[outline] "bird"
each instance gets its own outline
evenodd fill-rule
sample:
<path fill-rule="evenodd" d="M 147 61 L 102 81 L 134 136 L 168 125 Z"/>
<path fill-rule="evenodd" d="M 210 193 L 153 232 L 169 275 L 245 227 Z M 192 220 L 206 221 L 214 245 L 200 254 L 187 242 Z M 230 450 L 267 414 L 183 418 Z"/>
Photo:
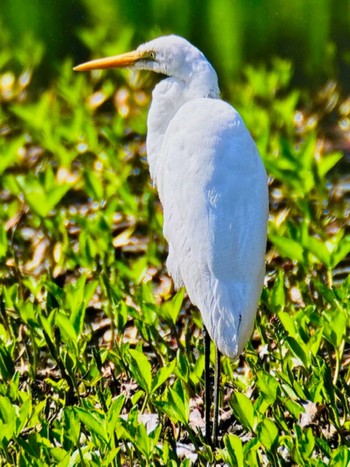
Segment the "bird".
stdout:
<path fill-rule="evenodd" d="M 153 90 L 147 121 L 146 149 L 151 179 L 158 192 L 163 211 L 163 233 L 168 245 L 167 268 L 176 289 L 185 287 L 190 300 L 200 311 L 207 341 L 205 375 L 209 373 L 208 334 L 215 344 L 217 351 L 216 361 L 213 440 L 206 434 L 208 442 L 217 443 L 218 391 L 220 353 L 234 360 L 239 356 L 252 333 L 264 281 L 268 212 L 268 183 L 267 174 L 257 148 L 241 116 L 235 108 L 221 98 L 216 71 L 201 51 L 184 38 L 176 35 L 168 35 L 156 38 L 139 46 L 136 50 L 111 57 L 89 61 L 75 67 L 76 71 L 125 67 L 137 70 L 149 70 L 164 76 Z M 210 395 L 207 383 L 206 388 L 206 433 L 209 429 Z"/>

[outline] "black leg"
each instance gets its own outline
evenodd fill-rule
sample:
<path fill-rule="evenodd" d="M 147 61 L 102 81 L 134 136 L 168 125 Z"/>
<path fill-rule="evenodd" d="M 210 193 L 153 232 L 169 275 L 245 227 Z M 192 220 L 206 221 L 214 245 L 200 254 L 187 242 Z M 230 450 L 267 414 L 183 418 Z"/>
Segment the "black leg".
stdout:
<path fill-rule="evenodd" d="M 203 325 L 204 352 L 205 356 L 205 395 L 204 399 L 205 421 L 205 438 L 207 443 L 211 446 L 210 425 L 210 419 L 211 397 L 211 389 L 209 369 L 210 369 L 210 337 L 205 326 Z"/>
<path fill-rule="evenodd" d="M 221 354 L 217 347 L 216 349 L 216 359 L 215 366 L 214 389 L 214 415 L 212 435 L 212 444 L 214 449 L 216 448 L 217 444 L 218 431 L 219 409 L 219 386 L 220 380 L 221 364 L 220 360 Z"/>

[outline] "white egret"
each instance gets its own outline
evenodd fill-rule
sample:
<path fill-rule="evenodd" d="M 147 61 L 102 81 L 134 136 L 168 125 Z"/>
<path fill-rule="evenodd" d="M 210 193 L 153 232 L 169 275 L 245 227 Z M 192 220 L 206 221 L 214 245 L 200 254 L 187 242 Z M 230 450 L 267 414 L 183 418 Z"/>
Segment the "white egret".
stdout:
<path fill-rule="evenodd" d="M 75 67 L 79 71 L 117 67 L 129 67 L 140 70 L 151 70 L 166 76 L 154 89 L 147 122 L 147 156 L 152 180 L 157 188 L 164 212 L 164 235 L 169 245 L 167 268 L 173 279 L 176 288 L 184 286 L 192 303 L 199 308 L 205 327 L 221 353 L 235 359 L 241 352 L 252 332 L 264 278 L 268 204 L 267 176 L 256 147 L 240 115 L 232 106 L 220 99 L 217 74 L 203 54 L 186 40 L 178 36 L 171 35 L 158 38 L 139 46 L 135 51 L 111 57 L 91 61 Z M 217 422 L 217 407 L 214 419 L 214 428 Z M 216 366 L 216 386 L 219 371 Z M 206 418 L 210 412 L 207 403 Z"/>

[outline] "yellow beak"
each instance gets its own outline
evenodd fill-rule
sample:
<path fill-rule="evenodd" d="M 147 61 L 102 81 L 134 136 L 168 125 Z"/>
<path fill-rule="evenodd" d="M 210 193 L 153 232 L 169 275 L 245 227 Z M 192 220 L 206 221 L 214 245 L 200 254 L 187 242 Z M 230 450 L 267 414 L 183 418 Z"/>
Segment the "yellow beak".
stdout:
<path fill-rule="evenodd" d="M 136 50 L 131 52 L 125 53 L 120 55 L 93 60 L 79 65 L 73 68 L 74 71 L 86 71 L 98 69 L 116 68 L 120 68 L 127 67 L 134 65 L 136 61 L 142 58 L 142 54 Z"/>

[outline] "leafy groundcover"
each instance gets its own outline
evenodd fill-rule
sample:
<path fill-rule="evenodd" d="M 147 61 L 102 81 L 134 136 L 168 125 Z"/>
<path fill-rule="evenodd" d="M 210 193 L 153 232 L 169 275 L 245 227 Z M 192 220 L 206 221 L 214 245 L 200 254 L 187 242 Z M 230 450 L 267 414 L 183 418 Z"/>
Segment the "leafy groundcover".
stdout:
<path fill-rule="evenodd" d="M 162 216 L 159 201 L 150 183 L 145 156 L 145 123 L 150 97 L 148 82 L 136 85 L 127 73 L 73 74 L 71 62 L 61 67 L 54 83 L 39 89 L 33 85 L 37 67 L 8 72 L 6 56 L 0 63 L 0 262 L 0 454 L 3 465 L 33 466 L 110 465 L 204 465 L 208 464 L 247 465 L 347 466 L 350 462 L 350 367 L 349 190 L 349 156 L 350 100 L 342 97 L 334 82 L 308 96 L 290 87 L 292 66 L 278 59 L 268 68 L 247 67 L 240 83 L 229 85 L 230 95 L 226 97 L 240 110 L 258 145 L 270 177 L 271 206 L 266 279 L 254 334 L 238 362 L 224 358 L 221 380 L 220 445 L 215 451 L 205 443 L 203 435 L 203 376 L 204 362 L 200 314 L 189 302 L 183 290 L 175 293 L 165 270 L 166 246 L 161 234 Z"/>

